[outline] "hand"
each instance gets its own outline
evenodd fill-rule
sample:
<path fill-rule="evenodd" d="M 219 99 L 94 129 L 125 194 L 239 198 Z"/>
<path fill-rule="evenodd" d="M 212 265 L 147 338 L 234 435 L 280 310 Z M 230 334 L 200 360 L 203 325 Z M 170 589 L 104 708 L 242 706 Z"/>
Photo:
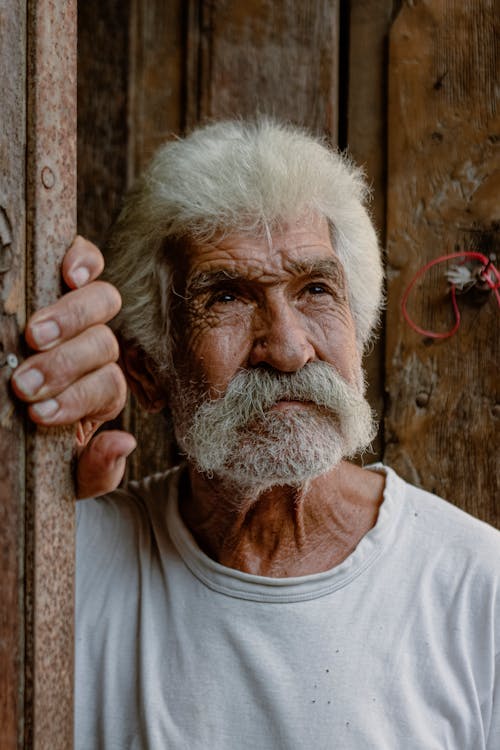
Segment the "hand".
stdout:
<path fill-rule="evenodd" d="M 13 390 L 18 397 L 29 404 L 28 413 L 33 421 L 44 426 L 76 424 L 76 440 L 78 457 L 77 480 L 77 498 L 96 496 L 115 489 L 123 476 L 127 456 L 134 450 L 136 443 L 132 435 L 119 431 L 105 431 L 91 439 L 99 426 L 118 415 L 125 405 L 127 389 L 125 378 L 118 364 L 119 348 L 114 334 L 105 324 L 118 313 L 121 303 L 119 292 L 110 284 L 95 280 L 103 270 L 104 260 L 98 248 L 81 237 L 77 237 L 65 255 L 62 266 L 63 279 L 71 290 L 54 304 L 35 313 L 28 322 L 25 335 L 28 345 L 38 353 L 25 360 L 16 370 L 12 378 Z"/>

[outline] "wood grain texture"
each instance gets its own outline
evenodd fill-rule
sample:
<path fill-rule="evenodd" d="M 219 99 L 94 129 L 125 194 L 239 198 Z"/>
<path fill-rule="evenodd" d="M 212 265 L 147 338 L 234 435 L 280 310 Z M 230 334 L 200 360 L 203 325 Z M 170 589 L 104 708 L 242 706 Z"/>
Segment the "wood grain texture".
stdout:
<path fill-rule="evenodd" d="M 128 32 L 129 4 L 126 0 L 88 0 L 78 3 L 78 146 L 77 152 L 78 170 L 78 232 L 102 247 L 107 230 L 118 210 L 127 185 L 127 155 L 128 121 L 127 99 L 129 52 L 129 36 Z"/>
<path fill-rule="evenodd" d="M 409 480 L 446 497 L 473 514 L 493 524 L 500 525 L 497 458 L 500 395 L 498 389 L 499 311 L 491 294 L 480 307 L 471 294 L 461 298 L 462 324 L 456 336 L 439 343 L 427 341 L 402 322 L 399 304 L 404 290 L 417 270 L 428 260 L 461 248 L 500 253 L 498 185 L 500 137 L 499 100 L 495 87 L 499 77 L 498 49 L 499 19 L 494 0 L 428 0 L 404 5 L 391 31 L 389 81 L 388 306 L 386 385 L 389 395 L 385 459 Z M 416 286 L 409 310 L 417 322 L 432 330 L 448 330 L 452 321 L 450 302 L 442 266 Z"/>
<path fill-rule="evenodd" d="M 131 0 L 130 33 L 129 120 L 130 124 L 129 151 L 129 182 L 140 173 L 160 145 L 181 132 L 184 116 L 184 60 L 185 54 L 184 3 L 179 0 Z"/>
<path fill-rule="evenodd" d="M 73 656 L 74 496 L 70 467 L 74 438 L 74 429 L 42 429 L 30 424 L 27 431 L 26 500 L 26 663 L 25 746 L 37 750 L 69 750 L 73 741 Z M 61 292 L 60 264 L 66 249 L 72 242 L 76 229 L 76 1 L 31 0 L 28 9 L 27 211 L 28 313 L 54 302 Z"/>
<path fill-rule="evenodd" d="M 140 173 L 160 144 L 180 133 L 184 120 L 184 43 L 184 13 L 182 0 L 132 0 L 130 22 L 129 115 L 130 131 L 129 135 L 128 176 L 129 183 Z M 137 448 L 128 461 L 127 479 L 141 477 L 165 469 L 174 462 L 175 446 L 162 415 L 147 415 L 132 395 L 123 417 L 123 426 L 137 437 Z"/>
<path fill-rule="evenodd" d="M 388 33 L 390 29 L 393 5 L 392 0 L 359 0 L 351 5 L 348 21 L 349 33 L 348 97 L 347 108 L 347 147 L 355 162 L 362 166 L 373 192 L 371 211 L 382 247 L 385 246 L 386 194 L 386 163 L 387 93 L 386 89 Z M 385 351 L 383 322 L 381 321 L 378 339 L 365 357 L 364 364 L 368 386 L 367 397 L 379 418 L 379 433 L 373 443 L 372 450 L 364 455 L 361 461 L 365 464 L 381 459 L 383 451 L 384 403 L 384 361 Z"/>
<path fill-rule="evenodd" d="M 25 321 L 25 221 L 26 81 L 26 3 L 0 3 L 0 68 L 2 84 L 0 115 L 0 456 L 0 747 L 4 750 L 16 750 L 23 741 L 24 657 L 24 450 L 24 422 L 21 410 L 17 408 L 9 388 L 9 379 L 13 371 L 5 359 L 10 352 L 21 359 L 21 332 Z"/>
<path fill-rule="evenodd" d="M 190 0 L 187 52 L 188 80 L 187 122 L 191 127 L 204 118 L 227 118 L 237 116 L 252 116 L 259 112 L 304 125 L 316 132 L 326 135 L 336 144 L 338 121 L 338 2 L 330 0 L 308 0 L 298 3 L 293 0 L 253 0 L 243 3 L 232 0 Z"/>

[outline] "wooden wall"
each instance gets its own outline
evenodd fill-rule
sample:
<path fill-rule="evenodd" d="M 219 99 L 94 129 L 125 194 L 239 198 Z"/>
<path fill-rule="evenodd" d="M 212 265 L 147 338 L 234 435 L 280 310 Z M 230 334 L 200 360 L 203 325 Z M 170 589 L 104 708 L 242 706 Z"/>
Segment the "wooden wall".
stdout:
<path fill-rule="evenodd" d="M 76 1 L 65 0 L 64 5 L 44 0 L 21 1 L 0 4 L 0 67 L 2 83 L 0 142 L 0 594 L 0 749 L 68 750 L 72 744 L 74 521 L 75 504 L 70 466 L 74 437 L 72 429 L 46 430 L 26 420 L 26 411 L 13 398 L 8 382 L 15 366 L 27 354 L 21 334 L 28 317 L 38 308 L 54 302 L 61 292 L 60 263 L 76 232 Z"/>
<path fill-rule="evenodd" d="M 401 322 L 400 301 L 404 289 L 422 264 L 448 252 L 477 249 L 500 260 L 500 102 L 498 94 L 500 16 L 495 0 L 434 1 L 404 5 L 391 29 L 389 62 L 388 199 L 387 225 L 388 291 L 386 365 L 385 387 L 388 395 L 384 454 L 388 462 L 412 481 L 444 496 L 491 523 L 500 525 L 498 442 L 500 419 L 500 381 L 498 374 L 500 347 L 500 311 L 491 292 L 478 296 L 471 292 L 459 299 L 463 322 L 455 336 L 439 342 L 419 335 Z M 452 325 L 451 305 L 442 265 L 423 279 L 412 298 L 411 313 L 425 328 L 446 332 Z"/>
<path fill-rule="evenodd" d="M 378 343 L 366 360 L 370 398 L 381 418 L 381 428 L 370 459 L 382 458 L 412 482 L 443 495 L 474 514 L 500 526 L 494 440 L 500 409 L 495 379 L 498 356 L 498 314 L 491 294 L 480 308 L 463 299 L 463 326 L 453 339 L 433 344 L 413 331 L 402 320 L 399 298 L 412 276 L 425 261 L 458 247 L 494 250 L 498 242 L 498 202 L 494 197 L 498 182 L 499 101 L 494 89 L 498 68 L 493 0 L 422 0 L 416 3 L 385 0 L 248 0 L 170 0 L 90 0 L 79 4 L 79 230 L 99 243 L 118 206 L 120 195 L 162 141 L 207 119 L 266 112 L 305 125 L 350 151 L 364 167 L 376 193 L 371 210 L 383 245 L 387 246 L 388 304 Z M 161 468 L 174 457 L 160 417 L 147 418 L 131 403 L 123 422 L 139 435 L 139 447 L 131 462 L 131 476 Z M 420 322 L 442 330 L 449 324 L 449 301 L 443 272 L 432 275 L 416 291 L 412 312 Z"/>

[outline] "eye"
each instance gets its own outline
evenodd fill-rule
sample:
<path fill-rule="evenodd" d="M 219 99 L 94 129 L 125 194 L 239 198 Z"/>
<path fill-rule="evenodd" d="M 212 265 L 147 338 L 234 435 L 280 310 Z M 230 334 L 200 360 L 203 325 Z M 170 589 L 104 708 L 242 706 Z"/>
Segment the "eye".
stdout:
<path fill-rule="evenodd" d="M 212 295 L 208 302 L 208 308 L 216 304 L 229 304 L 234 302 L 238 299 L 234 293 L 226 291 L 222 291 Z"/>
<path fill-rule="evenodd" d="M 231 293 L 225 292 L 218 295 L 217 295 L 214 301 L 219 302 L 225 303 L 234 302 L 236 299 L 235 295 Z"/>
<path fill-rule="evenodd" d="M 313 295 L 317 295 L 328 294 L 329 292 L 328 288 L 325 285 L 317 283 L 311 283 L 306 287 L 305 291 Z"/>

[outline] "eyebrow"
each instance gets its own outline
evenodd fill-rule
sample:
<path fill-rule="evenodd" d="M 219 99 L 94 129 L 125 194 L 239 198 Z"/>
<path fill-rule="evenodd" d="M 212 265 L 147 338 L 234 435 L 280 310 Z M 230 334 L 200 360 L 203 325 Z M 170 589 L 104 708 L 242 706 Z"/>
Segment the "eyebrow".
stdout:
<path fill-rule="evenodd" d="M 186 298 L 193 298 L 228 282 L 239 283 L 244 283 L 249 281 L 248 277 L 235 270 L 225 269 L 217 269 L 210 271 L 203 271 L 195 274 L 188 280 L 186 288 Z M 343 266 L 337 258 L 317 259 L 294 260 L 286 264 L 286 270 L 296 275 L 313 276 L 321 276 L 329 278 L 340 286 L 344 285 L 344 277 Z"/>
<path fill-rule="evenodd" d="M 229 281 L 237 282 L 246 280 L 240 273 L 234 273 L 227 269 L 212 270 L 214 271 L 199 272 L 193 275 L 188 281 L 186 287 L 186 298 L 190 298 L 195 297 L 205 292 Z"/>
<path fill-rule="evenodd" d="M 287 268 L 298 275 L 308 275 L 313 276 L 315 275 L 328 277 L 340 283 L 344 282 L 344 272 L 342 264 L 338 258 L 328 258 L 316 259 L 306 259 L 295 261 L 291 261 L 287 264 Z"/>

